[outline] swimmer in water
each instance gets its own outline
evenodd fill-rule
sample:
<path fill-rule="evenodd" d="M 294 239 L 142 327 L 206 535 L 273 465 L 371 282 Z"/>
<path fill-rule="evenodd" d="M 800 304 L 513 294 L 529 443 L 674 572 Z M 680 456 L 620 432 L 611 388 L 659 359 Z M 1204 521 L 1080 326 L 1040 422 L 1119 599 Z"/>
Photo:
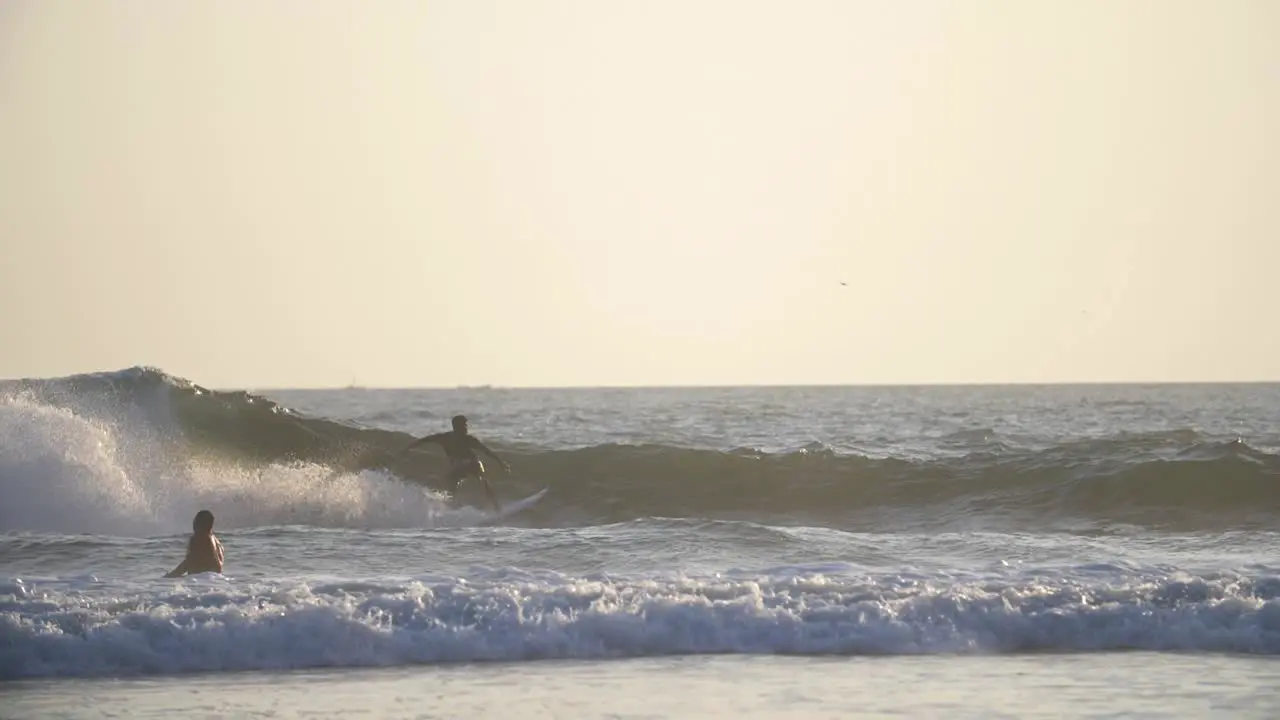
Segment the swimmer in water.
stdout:
<path fill-rule="evenodd" d="M 209 510 L 200 510 L 193 519 L 193 533 L 189 540 L 185 560 L 163 577 L 174 578 L 189 574 L 195 574 L 209 572 L 222 573 L 224 561 L 224 553 L 222 545 L 213 533 L 214 516 Z"/>
<path fill-rule="evenodd" d="M 451 485 L 451 493 L 455 494 L 463 481 L 469 479 L 477 479 L 482 483 L 488 497 L 496 511 L 501 511 L 501 507 L 485 475 L 485 468 L 476 454 L 477 449 L 500 464 L 504 471 L 510 472 L 509 465 L 479 440 L 468 433 L 468 422 L 466 416 L 458 415 L 452 418 L 452 431 L 434 434 L 415 440 L 404 449 L 405 452 L 419 445 L 435 442 L 441 446 L 450 462 L 450 468 L 447 477 Z"/>

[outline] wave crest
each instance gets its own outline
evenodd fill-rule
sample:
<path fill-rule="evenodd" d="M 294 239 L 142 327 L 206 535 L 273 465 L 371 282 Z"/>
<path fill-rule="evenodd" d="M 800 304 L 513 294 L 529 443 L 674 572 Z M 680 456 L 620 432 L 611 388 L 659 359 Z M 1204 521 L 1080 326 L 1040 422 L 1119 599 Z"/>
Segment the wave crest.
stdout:
<path fill-rule="evenodd" d="M 877 458 L 838 454 L 820 445 L 775 455 L 748 449 L 723 452 L 658 445 L 610 444 L 571 450 L 504 448 L 517 472 L 512 478 L 496 478 L 509 497 L 550 485 L 552 492 L 525 520 L 542 525 L 566 525 L 680 516 L 784 522 L 791 520 L 868 529 L 1001 523 L 1070 526 L 1127 523 L 1184 528 L 1239 527 L 1273 523 L 1280 510 L 1280 457 L 1250 447 L 1245 441 L 1211 442 L 1189 430 L 1093 439 L 1033 451 L 1004 444 L 989 429 L 977 428 L 949 439 L 975 447 L 968 455 L 943 459 Z M 444 463 L 429 453 L 402 454 L 410 435 L 305 415 L 248 392 L 216 392 L 146 367 L 122 371 L 12 383 L 0 392 L 6 412 L 26 415 L 7 424 L 0 415 L 0 477 L 9 514 L 0 516 L 4 529 L 14 529 L 15 516 L 29 517 L 29 496 L 42 494 L 50 508 L 68 501 L 63 494 L 95 484 L 129 515 L 156 501 L 148 494 L 129 506 L 127 484 L 147 485 L 177 468 L 210 467 L 186 499 L 224 505 L 258 478 L 253 501 L 235 507 L 261 521 L 387 526 L 422 523 L 421 512 L 380 511 L 359 505 L 360 491 L 330 492 L 337 477 L 378 486 L 388 507 L 415 503 L 417 495 L 398 495 L 385 487 L 437 486 Z M 296 512 L 276 500 L 287 495 L 304 507 Z M 87 453 L 80 462 L 65 451 L 79 447 Z M 264 483 L 279 485 L 271 504 Z"/>

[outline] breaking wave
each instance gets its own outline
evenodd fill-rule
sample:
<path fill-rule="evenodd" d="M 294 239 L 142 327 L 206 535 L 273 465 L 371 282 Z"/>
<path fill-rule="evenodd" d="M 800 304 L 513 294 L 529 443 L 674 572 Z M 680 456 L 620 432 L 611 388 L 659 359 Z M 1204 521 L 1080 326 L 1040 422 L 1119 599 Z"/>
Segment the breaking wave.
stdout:
<path fill-rule="evenodd" d="M 0 680 L 37 677 L 154 675 L 180 672 L 371 666 L 558 658 L 586 659 L 720 653 L 819 655 L 897 655 L 1140 650 L 1280 654 L 1280 582 L 1273 574 L 1203 574 L 1137 569 L 1101 582 L 1090 568 L 1065 571 L 1061 577 L 997 576 L 960 581 L 950 575 L 866 575 L 848 571 L 796 569 L 767 575 L 698 577 L 611 577 L 501 571 L 466 579 L 444 577 L 407 580 L 236 583 L 219 577 L 188 578 L 183 584 L 158 581 L 126 589 L 82 581 L 0 581 Z"/>
<path fill-rule="evenodd" d="M 1111 522 L 1184 528 L 1272 526 L 1280 513 L 1280 457 L 1244 443 L 1211 441 L 1189 430 L 1072 442 L 1031 450 L 992 442 L 990 429 L 967 430 L 981 440 L 967 456 L 939 459 L 876 458 L 836 453 L 817 445 L 790 453 L 726 452 L 656 445 L 603 445 L 578 449 L 501 448 L 517 470 L 510 479 L 497 478 L 510 497 L 550 485 L 552 492 L 522 522 L 553 527 L 649 517 L 700 517 L 806 523 L 869 529 L 992 523 L 1097 527 Z M 475 521 L 477 514 L 452 509 L 438 490 L 439 457 L 401 453 L 410 435 L 305 415 L 248 392 L 214 392 L 150 368 L 15 382 L 0 385 L 0 529 L 135 534 L 183 529 L 196 505 L 212 507 L 233 526 L 301 524 L 347 527 L 390 527 Z"/>

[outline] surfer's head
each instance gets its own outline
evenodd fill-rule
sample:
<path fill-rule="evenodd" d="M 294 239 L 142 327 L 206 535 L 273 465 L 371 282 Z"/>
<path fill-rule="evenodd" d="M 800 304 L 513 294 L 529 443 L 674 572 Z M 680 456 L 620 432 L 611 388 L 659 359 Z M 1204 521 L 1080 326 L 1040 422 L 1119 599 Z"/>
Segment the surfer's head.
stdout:
<path fill-rule="evenodd" d="M 201 510 L 196 515 L 193 521 L 193 530 L 198 533 L 208 533 L 212 532 L 214 521 L 214 516 L 209 510 Z"/>
<path fill-rule="evenodd" d="M 452 426 L 455 432 L 466 432 L 468 427 L 468 421 L 465 415 L 457 415 L 452 418 Z"/>

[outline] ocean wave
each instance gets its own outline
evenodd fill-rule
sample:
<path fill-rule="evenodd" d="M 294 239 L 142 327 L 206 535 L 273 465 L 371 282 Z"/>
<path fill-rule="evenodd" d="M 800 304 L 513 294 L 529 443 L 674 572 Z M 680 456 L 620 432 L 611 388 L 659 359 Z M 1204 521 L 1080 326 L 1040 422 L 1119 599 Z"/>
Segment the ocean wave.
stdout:
<path fill-rule="evenodd" d="M 947 458 L 872 457 L 838 453 L 820 444 L 773 454 L 746 449 L 725 452 L 660 445 L 609 444 L 576 449 L 500 448 L 517 469 L 512 477 L 494 479 L 508 498 L 550 486 L 552 493 L 520 521 L 547 526 L 580 525 L 658 516 L 806 522 L 857 528 L 944 526 L 996 522 L 1038 526 L 1048 522 L 1100 527 L 1116 522 L 1177 529 L 1272 526 L 1280 512 L 1280 458 L 1237 440 L 1206 439 L 1189 429 L 1078 440 L 1038 449 L 1001 439 L 988 427 L 950 434 L 944 441 L 970 451 Z M 9 383 L 0 392 L 0 529 L 116 533 L 133 521 L 143 533 L 148 519 L 163 515 L 165 530 L 183 526 L 193 504 L 214 504 L 260 524 L 307 524 L 343 527 L 390 527 L 452 522 L 441 488 L 442 459 L 429 452 L 402 453 L 410 435 L 309 416 L 248 392 L 215 392 L 151 368 Z M 88 524 L 87 529 L 58 526 L 69 517 Z M 435 490 L 426 499 L 416 486 Z"/>
<path fill-rule="evenodd" d="M 1280 654 L 1280 577 L 1226 573 L 1203 575 L 1155 571 L 1121 576 L 1090 568 L 1056 578 L 996 577 L 959 582 L 949 577 L 792 572 L 779 575 L 645 578 L 575 577 L 550 573 L 510 572 L 469 579 L 437 578 L 414 581 L 298 581 L 251 586 L 224 578 L 200 577 L 121 590 L 86 582 L 0 580 L 0 679 L 156 675 L 185 672 L 374 666 L 561 658 L 589 659 L 721 653 L 824 655 L 894 655 L 1142 650 Z"/>

